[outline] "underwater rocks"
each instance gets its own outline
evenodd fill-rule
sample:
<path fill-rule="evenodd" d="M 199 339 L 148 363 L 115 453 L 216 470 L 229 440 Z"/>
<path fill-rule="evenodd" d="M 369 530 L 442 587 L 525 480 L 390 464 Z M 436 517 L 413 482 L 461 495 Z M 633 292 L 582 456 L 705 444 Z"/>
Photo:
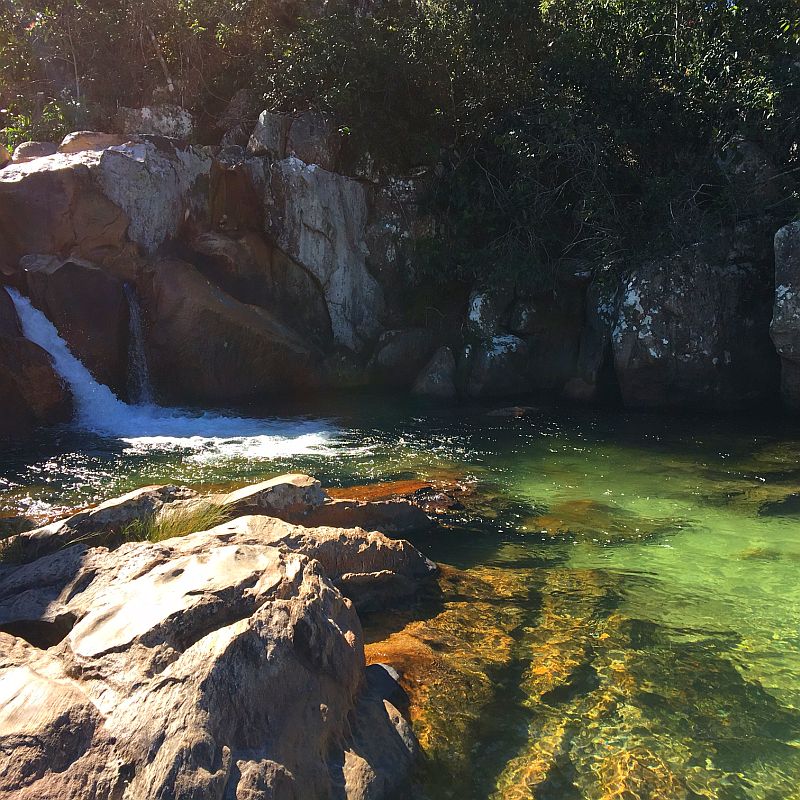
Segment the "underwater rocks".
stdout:
<path fill-rule="evenodd" d="M 222 798 L 256 800 L 321 797 L 366 800 L 395 796 L 407 783 L 416 751 L 416 738 L 404 714 L 406 702 L 393 673 L 377 665 L 365 668 L 362 630 L 355 608 L 379 605 L 419 591 L 436 568 L 408 543 L 358 529 L 305 528 L 272 517 L 247 515 L 203 531 L 161 541 L 130 542 L 113 549 L 75 544 L 21 566 L 5 566 L 0 576 L 0 790 L 19 798 Z M 167 501 L 179 505 L 194 502 L 190 495 L 163 488 L 148 488 L 88 513 L 114 527 L 135 507 L 141 513 Z M 286 476 L 285 481 L 260 486 L 261 508 L 267 510 L 269 498 L 285 510 L 319 503 L 321 488 L 308 476 Z M 229 499 L 242 504 L 246 492 Z"/>

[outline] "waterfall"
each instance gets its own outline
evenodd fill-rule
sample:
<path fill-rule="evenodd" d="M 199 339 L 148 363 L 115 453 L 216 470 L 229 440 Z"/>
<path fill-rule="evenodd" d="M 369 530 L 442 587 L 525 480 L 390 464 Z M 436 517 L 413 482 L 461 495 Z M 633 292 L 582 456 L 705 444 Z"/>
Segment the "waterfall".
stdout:
<path fill-rule="evenodd" d="M 128 365 L 128 387 L 129 399 L 138 404 L 152 404 L 154 399 L 145 350 L 141 308 L 134 288 L 126 282 L 124 288 L 129 310 L 129 342 Z"/>
<path fill-rule="evenodd" d="M 24 336 L 49 353 L 55 370 L 69 386 L 75 402 L 76 411 L 75 424 L 79 428 L 123 440 L 136 451 L 144 452 L 161 449 L 193 451 L 194 460 L 211 460 L 219 458 L 272 458 L 324 452 L 333 435 L 329 425 L 323 421 L 305 420 L 256 419 L 222 415 L 209 412 L 198 413 L 178 408 L 165 408 L 147 402 L 137 405 L 129 405 L 122 401 L 106 386 L 97 382 L 86 367 L 71 353 L 67 344 L 47 317 L 15 289 L 7 287 L 19 317 Z"/>

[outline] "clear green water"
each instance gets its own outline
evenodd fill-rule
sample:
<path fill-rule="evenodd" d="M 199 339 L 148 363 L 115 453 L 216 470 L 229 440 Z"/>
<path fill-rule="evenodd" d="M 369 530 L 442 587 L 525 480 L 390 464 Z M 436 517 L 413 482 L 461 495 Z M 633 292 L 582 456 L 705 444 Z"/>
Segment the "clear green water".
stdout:
<path fill-rule="evenodd" d="M 331 487 L 416 477 L 464 485 L 463 509 L 448 513 L 441 528 L 414 541 L 432 557 L 459 570 L 445 574 L 441 595 L 422 598 L 414 608 L 365 620 L 371 657 L 392 660 L 406 671 L 416 722 L 426 753 L 419 775 L 421 798 L 626 798 L 709 798 L 800 799 L 800 507 L 790 496 L 800 490 L 800 427 L 781 419 L 669 420 L 613 413 L 542 410 L 520 419 L 486 416 L 485 409 L 441 410 L 369 400 L 339 400 L 309 411 L 300 430 L 286 425 L 284 454 L 269 458 L 248 448 L 135 445 L 66 429 L 22 449 L 0 451 L 0 512 L 42 514 L 103 499 L 138 485 L 166 481 L 205 485 L 259 479 L 289 470 L 312 472 Z M 325 433 L 308 447 L 291 447 L 292 436 Z"/>

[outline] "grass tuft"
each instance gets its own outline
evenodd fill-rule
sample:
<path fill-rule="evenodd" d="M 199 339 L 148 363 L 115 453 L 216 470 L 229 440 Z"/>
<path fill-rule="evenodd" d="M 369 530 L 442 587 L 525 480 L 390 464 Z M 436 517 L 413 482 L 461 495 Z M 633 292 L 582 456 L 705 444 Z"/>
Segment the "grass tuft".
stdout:
<path fill-rule="evenodd" d="M 135 520 L 120 531 L 119 536 L 123 541 L 143 541 L 158 542 L 187 535 L 199 531 L 207 530 L 226 521 L 227 513 L 223 507 L 205 502 L 173 509 L 167 506 L 155 514 Z"/>

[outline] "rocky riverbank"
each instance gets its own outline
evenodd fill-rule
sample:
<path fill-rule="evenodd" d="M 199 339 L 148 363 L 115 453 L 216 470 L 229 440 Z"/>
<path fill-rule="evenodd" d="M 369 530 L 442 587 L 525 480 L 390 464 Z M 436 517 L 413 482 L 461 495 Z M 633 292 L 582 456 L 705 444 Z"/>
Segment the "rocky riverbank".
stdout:
<path fill-rule="evenodd" d="M 422 511 L 403 501 L 331 500 L 312 477 L 292 475 L 223 495 L 201 497 L 175 487 L 149 487 L 9 540 L 4 546 L 0 582 L 0 789 L 16 798 L 308 798 L 312 797 L 371 798 L 405 796 L 417 747 L 394 671 L 378 665 L 365 667 L 364 641 L 357 610 L 405 601 L 429 581 L 437 568 L 408 543 L 355 525 L 409 530 L 432 524 Z M 200 518 L 218 522 L 208 530 L 191 529 Z"/>
<path fill-rule="evenodd" d="M 769 211 L 775 177 L 758 148 L 739 142 L 725 162 L 730 178 L 762 187 L 751 195 L 752 218 L 664 256 L 606 274 L 579 262 L 563 264 L 548 287 L 534 290 L 515 285 L 453 286 L 451 292 L 431 291 L 419 273 L 413 241 L 433 224 L 419 208 L 427 176 L 389 176 L 374 170 L 366 153 L 350 154 L 334 121 L 313 113 L 291 116 L 263 112 L 246 145 L 197 147 L 164 135 L 163 114 L 134 116 L 123 134 L 75 133 L 57 147 L 23 148 L 0 172 L 0 238 L 3 282 L 20 290 L 52 321 L 70 349 L 100 382 L 128 400 L 132 344 L 144 353 L 161 402 L 221 405 L 341 388 L 376 386 L 441 398 L 511 396 L 541 391 L 582 403 L 618 398 L 626 407 L 729 411 L 779 399 L 781 379 L 785 403 L 796 405 L 793 341 L 800 333 L 792 306 L 798 261 L 797 226 L 781 227 Z M 15 435 L 69 416 L 69 392 L 47 366 L 47 357 L 23 338 L 12 305 L 0 287 L 1 433 Z M 143 342 L 131 343 L 130 293 L 140 304 Z"/>

